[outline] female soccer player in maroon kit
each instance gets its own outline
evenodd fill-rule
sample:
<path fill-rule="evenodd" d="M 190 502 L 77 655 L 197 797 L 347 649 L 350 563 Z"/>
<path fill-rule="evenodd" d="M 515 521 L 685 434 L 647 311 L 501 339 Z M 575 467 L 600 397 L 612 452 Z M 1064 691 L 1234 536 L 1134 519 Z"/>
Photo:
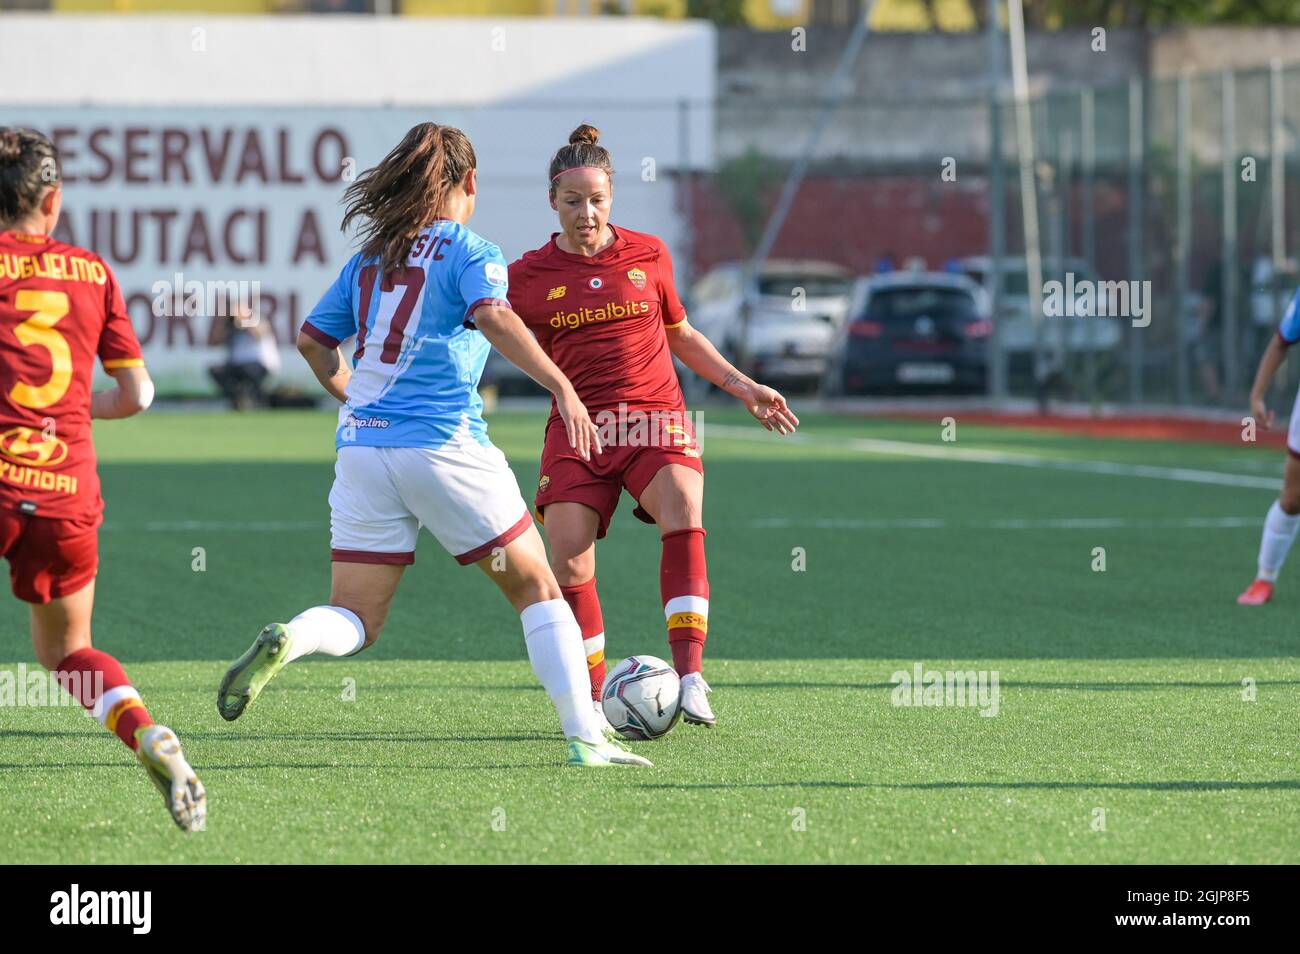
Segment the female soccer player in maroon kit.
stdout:
<path fill-rule="evenodd" d="M 90 419 L 123 418 L 143 411 L 152 400 L 153 388 L 116 279 L 97 254 L 51 238 L 61 210 L 60 166 L 51 140 L 31 130 L 0 127 L 0 553 L 9 561 L 13 594 L 29 604 L 31 635 L 38 661 L 109 730 L 133 751 L 161 792 L 176 823 L 187 831 L 205 827 L 205 794 L 171 730 L 155 724 L 116 658 L 91 645 L 91 621 L 98 561 L 97 536 L 103 510 Z M 117 385 L 107 391 L 90 392 L 96 357 Z"/>
<path fill-rule="evenodd" d="M 658 237 L 609 224 L 613 166 L 595 128 L 582 124 L 551 160 L 549 196 L 562 227 L 544 246 L 527 254 L 510 266 L 511 301 L 548 354 L 570 380 L 601 431 L 603 452 L 585 461 L 568 446 L 563 424 L 554 409 L 548 419 L 535 506 L 545 528 L 553 571 L 582 628 L 594 700 L 598 700 L 605 676 L 604 629 L 595 580 L 595 541 L 605 535 L 623 487 L 637 500 L 636 517 L 658 525 L 662 538 L 660 586 L 674 666 L 682 678 L 682 711 L 686 722 L 712 726 L 716 720 L 705 694 L 710 691 L 701 674 L 702 652 L 708 628 L 709 592 L 702 521 L 703 464 L 672 361 L 674 355 L 687 367 L 741 401 L 766 429 L 791 434 L 799 422 L 781 395 L 738 372 L 690 325 L 674 285 L 671 257 Z"/>

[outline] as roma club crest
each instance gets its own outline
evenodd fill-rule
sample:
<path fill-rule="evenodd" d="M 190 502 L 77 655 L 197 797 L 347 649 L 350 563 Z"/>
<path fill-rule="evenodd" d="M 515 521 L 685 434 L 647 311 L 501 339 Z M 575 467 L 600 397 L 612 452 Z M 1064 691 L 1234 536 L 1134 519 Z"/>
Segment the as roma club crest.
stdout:
<path fill-rule="evenodd" d="M 639 268 L 634 267 L 627 272 L 627 276 L 637 290 L 644 290 L 646 282 L 646 273 Z"/>

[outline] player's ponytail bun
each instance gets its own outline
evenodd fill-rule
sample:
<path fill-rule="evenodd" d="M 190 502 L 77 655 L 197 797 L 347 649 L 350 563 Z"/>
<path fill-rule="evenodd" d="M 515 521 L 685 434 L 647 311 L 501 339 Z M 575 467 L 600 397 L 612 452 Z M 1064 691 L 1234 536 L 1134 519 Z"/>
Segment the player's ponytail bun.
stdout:
<path fill-rule="evenodd" d="M 453 127 L 424 122 L 412 128 L 398 145 L 376 166 L 365 171 L 344 192 L 345 212 L 341 227 L 345 232 L 355 219 L 360 221 L 359 233 L 363 254 L 380 258 L 381 273 L 386 275 L 406 262 L 416 236 L 444 211 L 448 195 L 478 163 L 472 145 L 463 132 Z"/>
<path fill-rule="evenodd" d="M 13 127 L 0 127 L 0 229 L 14 226 L 32 214 L 44 197 L 48 186 L 57 185 L 61 178 L 57 152 L 52 142 L 44 135 L 33 130 Z"/>
<path fill-rule="evenodd" d="M 16 129 L 6 127 L 0 129 L 0 162 L 7 166 L 19 159 L 22 154 L 21 140 Z"/>
<path fill-rule="evenodd" d="M 550 164 L 549 171 L 550 191 L 553 197 L 557 187 L 557 178 L 570 169 L 585 168 L 594 168 L 604 170 L 611 178 L 614 172 L 609 151 L 598 144 L 600 132 L 596 127 L 585 123 L 578 126 L 569 136 L 568 144 L 557 151 Z"/>
<path fill-rule="evenodd" d="M 580 125 L 570 134 L 569 141 L 570 144 L 574 144 L 597 145 L 600 134 L 599 130 L 593 126 L 584 123 Z"/>

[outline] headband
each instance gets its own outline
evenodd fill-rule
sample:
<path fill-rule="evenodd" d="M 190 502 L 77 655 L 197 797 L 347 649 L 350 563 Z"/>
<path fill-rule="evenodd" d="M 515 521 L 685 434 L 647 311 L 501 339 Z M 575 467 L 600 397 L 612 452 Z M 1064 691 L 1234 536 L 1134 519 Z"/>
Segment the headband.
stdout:
<path fill-rule="evenodd" d="M 561 170 L 560 172 L 553 176 L 551 182 L 553 183 L 562 175 L 570 171 L 576 171 L 586 169 L 605 172 L 608 176 L 610 171 L 601 167 L 585 166 L 578 166 Z"/>

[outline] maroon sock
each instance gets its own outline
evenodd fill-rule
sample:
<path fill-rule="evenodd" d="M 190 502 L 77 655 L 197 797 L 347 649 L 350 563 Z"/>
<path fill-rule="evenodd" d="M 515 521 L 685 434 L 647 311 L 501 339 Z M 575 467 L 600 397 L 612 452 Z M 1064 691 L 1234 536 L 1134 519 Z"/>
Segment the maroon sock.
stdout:
<path fill-rule="evenodd" d="M 701 671 L 703 647 L 707 636 L 709 590 L 704 542 L 706 534 L 704 528 L 690 528 L 663 534 L 660 576 L 661 594 L 667 620 L 668 638 L 675 668 L 681 676 Z"/>
<path fill-rule="evenodd" d="M 59 683 L 125 744 L 134 751 L 137 747 L 135 736 L 136 729 L 154 724 L 151 717 L 118 661 L 113 656 L 92 647 L 72 652 L 55 669 Z"/>
<path fill-rule="evenodd" d="M 603 618 L 596 588 L 595 577 L 581 584 L 561 587 L 564 598 L 572 610 L 580 628 L 583 639 L 593 701 L 599 701 L 606 674 L 605 642 Z"/>

